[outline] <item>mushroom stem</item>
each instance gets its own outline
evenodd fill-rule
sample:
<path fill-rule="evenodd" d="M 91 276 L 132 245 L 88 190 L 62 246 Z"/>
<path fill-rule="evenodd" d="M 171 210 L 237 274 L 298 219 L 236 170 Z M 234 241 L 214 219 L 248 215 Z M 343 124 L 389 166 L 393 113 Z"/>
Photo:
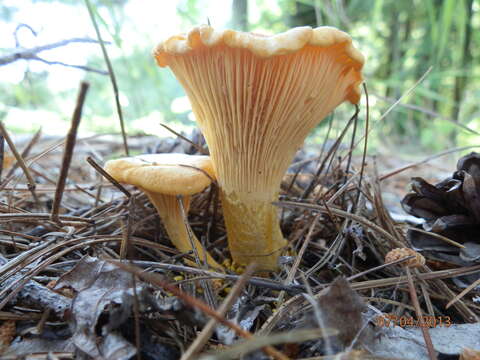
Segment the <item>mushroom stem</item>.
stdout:
<path fill-rule="evenodd" d="M 192 241 L 199 258 L 203 263 L 206 260 L 210 266 L 218 269 L 222 269 L 222 266 L 215 261 L 208 252 L 205 251 L 202 245 L 192 231 L 191 240 L 187 228 L 188 224 L 184 221 L 177 197 L 173 195 L 167 195 L 155 193 L 142 189 L 147 195 L 149 199 L 155 207 L 162 221 L 166 231 L 171 241 L 176 248 L 182 252 L 189 252 L 193 250 L 192 245 Z M 186 214 L 188 212 L 190 201 L 190 196 L 183 196 L 183 206 Z M 188 261 L 191 265 L 196 266 L 196 264 L 190 261 Z"/>
<path fill-rule="evenodd" d="M 278 268 L 277 260 L 280 253 L 287 243 L 282 234 L 279 226 L 277 208 L 270 203 L 277 200 L 277 195 L 259 197 L 258 194 L 253 194 L 233 192 L 230 193 L 222 192 L 222 203 L 225 222 L 229 238 L 229 247 L 233 260 L 238 263 L 243 264 L 257 263 L 260 270 L 274 270 Z"/>

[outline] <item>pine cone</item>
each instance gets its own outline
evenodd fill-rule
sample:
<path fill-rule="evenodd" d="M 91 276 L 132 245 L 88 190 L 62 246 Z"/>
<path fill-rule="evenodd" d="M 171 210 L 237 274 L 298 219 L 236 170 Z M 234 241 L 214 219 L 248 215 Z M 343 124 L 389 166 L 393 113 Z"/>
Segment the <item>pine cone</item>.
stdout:
<path fill-rule="evenodd" d="M 422 229 L 445 237 L 464 245 L 465 249 L 452 245 L 433 236 L 416 231 L 409 230 L 406 235 L 413 247 L 427 251 L 429 257 L 463 266 L 472 264 L 480 261 L 480 242 L 478 238 L 480 231 L 480 154 L 473 152 L 458 160 L 457 169 L 452 176 L 434 185 L 418 177 L 412 179 L 412 192 L 406 195 L 402 201 L 402 208 L 411 215 L 425 219 L 425 223 L 417 227 Z"/>

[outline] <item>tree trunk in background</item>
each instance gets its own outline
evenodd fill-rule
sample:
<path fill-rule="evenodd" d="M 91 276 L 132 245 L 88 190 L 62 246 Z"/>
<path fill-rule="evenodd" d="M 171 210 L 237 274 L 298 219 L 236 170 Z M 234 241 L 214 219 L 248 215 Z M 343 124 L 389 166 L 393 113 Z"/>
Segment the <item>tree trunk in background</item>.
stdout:
<path fill-rule="evenodd" d="M 388 49 L 388 55 L 387 66 L 385 78 L 389 80 L 396 71 L 396 67 L 400 49 L 399 48 L 400 45 L 399 42 L 400 22 L 398 14 L 396 11 L 392 11 L 391 21 L 389 24 L 390 33 L 386 41 L 385 47 Z M 391 86 L 387 86 L 385 95 L 387 98 L 398 94 L 392 94 L 393 90 Z M 398 86 L 394 87 L 398 90 Z"/>
<path fill-rule="evenodd" d="M 443 4 L 443 0 L 434 0 L 433 4 L 435 8 L 435 22 L 440 24 L 441 20 L 441 12 Z M 431 91 L 438 94 L 442 93 L 441 89 L 442 85 L 438 78 L 430 79 L 429 85 Z M 439 71 L 441 67 L 438 62 L 438 59 L 436 53 L 431 53 L 429 56 L 429 64 L 430 64 L 438 68 L 435 70 Z M 439 99 L 431 99 L 431 109 L 435 112 L 440 112 L 439 107 Z M 435 50 L 439 50 L 437 49 L 438 44 L 434 44 Z M 451 144 L 454 145 L 454 143 Z"/>
<path fill-rule="evenodd" d="M 460 70 L 465 71 L 470 67 L 472 59 L 471 47 L 472 33 L 473 0 L 467 0 L 466 4 L 467 16 L 465 27 L 465 38 L 463 46 L 463 50 L 460 65 Z M 454 120 L 458 122 L 459 120 L 460 107 L 464 92 L 467 85 L 468 77 L 464 74 L 456 77 L 455 81 L 454 94 L 454 103 L 452 108 L 451 117 Z"/>
<path fill-rule="evenodd" d="M 0 135 L 0 181 L 1 183 L 1 178 L 3 170 L 4 154 L 5 153 L 4 148 L 4 137 L 1 133 Z"/>
<path fill-rule="evenodd" d="M 248 31 L 248 0 L 232 0 L 232 17 L 231 22 L 233 29 L 243 31 Z"/>
<path fill-rule="evenodd" d="M 315 11 L 315 7 L 311 5 L 298 1 L 294 2 L 295 9 L 294 13 L 289 16 L 289 24 L 291 27 L 304 26 L 308 26 L 317 27 L 317 17 Z"/>

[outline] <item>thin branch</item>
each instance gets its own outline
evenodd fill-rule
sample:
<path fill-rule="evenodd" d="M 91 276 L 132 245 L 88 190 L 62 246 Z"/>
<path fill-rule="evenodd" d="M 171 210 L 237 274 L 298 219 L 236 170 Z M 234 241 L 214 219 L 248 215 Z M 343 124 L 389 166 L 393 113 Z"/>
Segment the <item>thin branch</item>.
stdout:
<path fill-rule="evenodd" d="M 447 237 L 433 232 L 427 231 L 417 228 L 412 227 L 408 227 L 407 230 L 409 230 L 419 232 L 438 239 L 456 247 L 461 248 L 465 248 L 465 246 L 455 241 L 450 239 Z"/>
<path fill-rule="evenodd" d="M 8 221 L 29 220 L 49 220 L 52 214 L 46 213 L 8 213 L 6 214 L 0 214 L 0 221 Z M 59 219 L 62 221 L 72 221 L 84 223 L 90 223 L 92 224 L 96 222 L 92 219 L 87 219 L 82 217 L 65 215 L 58 215 Z"/>
<path fill-rule="evenodd" d="M 123 115 L 120 103 L 118 87 L 113 69 L 103 40 L 97 23 L 95 17 L 91 4 L 89 0 L 85 0 L 86 5 L 93 25 L 99 42 L 101 47 L 102 51 L 108 70 L 112 84 L 116 105 L 117 112 L 119 117 L 120 124 L 123 141 L 124 148 L 126 156 L 129 156 L 129 152 L 126 132 L 125 128 Z"/>
<path fill-rule="evenodd" d="M 0 121 L 0 134 L 2 134 L 9 147 L 16 159 L 18 164 L 22 169 L 28 181 L 27 185 L 37 205 L 40 207 L 40 204 L 37 196 L 35 190 L 36 185 L 34 180 L 21 154 L 17 150 L 15 145 L 9 134 L 2 121 Z"/>
<path fill-rule="evenodd" d="M 366 112 L 365 127 L 364 142 L 364 146 L 362 156 L 362 160 L 359 179 L 358 186 L 358 190 L 355 203 L 355 206 L 357 206 L 359 201 L 362 187 L 362 182 L 364 174 L 366 163 L 366 157 L 368 149 L 368 138 L 370 121 L 369 118 L 369 96 L 366 84 L 363 82 L 363 88 L 365 93 L 366 103 Z"/>
<path fill-rule="evenodd" d="M 243 354 L 251 353 L 259 349 L 268 345 L 278 345 L 288 343 L 292 344 L 301 343 L 310 340 L 317 340 L 324 337 L 327 338 L 337 334 L 339 332 L 334 329 L 326 329 L 315 328 L 311 329 L 297 329 L 286 331 L 264 336 L 259 336 L 257 335 L 253 338 L 235 343 L 235 344 L 221 351 L 202 356 L 199 360 L 226 360 L 243 358 Z M 311 359 L 331 359 L 331 357 L 325 357 L 308 358 Z M 347 358 L 352 359 L 352 357 Z"/>
<path fill-rule="evenodd" d="M 135 339 L 135 344 L 137 349 L 136 360 L 142 360 L 142 356 L 141 345 L 142 344 L 141 337 L 140 314 L 140 306 L 137 291 L 137 281 L 136 277 L 132 273 L 132 278 L 133 300 L 134 319 Z M 132 197 L 132 204 L 134 200 Z"/>
<path fill-rule="evenodd" d="M 465 125 L 458 122 L 454 119 L 445 116 L 432 110 L 416 105 L 412 104 L 407 104 L 399 103 L 398 106 L 411 110 L 420 112 L 420 113 L 436 118 L 447 121 L 467 132 L 472 133 L 470 134 L 480 135 L 480 133 L 473 129 Z M 386 102 L 393 103 L 397 100 L 387 97 L 385 97 L 375 94 L 374 94 L 375 97 Z"/>
<path fill-rule="evenodd" d="M 422 76 L 405 92 L 381 115 L 379 119 L 378 119 L 370 126 L 368 130 L 357 142 L 354 147 L 355 149 L 364 139 L 376 126 L 378 124 L 386 118 L 403 100 L 407 97 L 422 83 L 432 70 L 434 66 L 430 66 Z"/>
<path fill-rule="evenodd" d="M 0 66 L 6 65 L 21 59 L 26 60 L 31 60 L 36 58 L 38 53 L 48 50 L 51 50 L 56 48 L 65 46 L 72 43 L 98 43 L 98 41 L 94 39 L 86 38 L 73 38 L 64 40 L 63 40 L 49 44 L 39 46 L 27 49 L 23 48 L 17 48 L 13 53 L 0 57 Z"/>
<path fill-rule="evenodd" d="M 97 164 L 93 158 L 89 156 L 89 157 L 86 158 L 86 161 L 99 173 L 118 189 L 128 198 L 132 196 L 130 192 L 122 185 L 109 174 L 99 165 Z"/>
<path fill-rule="evenodd" d="M 417 319 L 420 323 L 421 330 L 422 332 L 427 349 L 430 360 L 436 360 L 437 358 L 431 338 L 431 337 L 427 328 L 428 324 L 424 324 L 424 319 L 418 298 L 415 288 L 412 275 L 410 270 L 408 266 L 405 269 L 407 277 L 410 296 L 412 302 L 414 306 L 417 317 Z"/>
<path fill-rule="evenodd" d="M 349 120 L 342 130 L 341 134 L 337 138 L 332 146 L 331 146 L 323 160 L 318 167 L 316 172 L 314 176 L 309 184 L 301 196 L 301 199 L 306 199 L 312 191 L 315 185 L 317 180 L 322 172 L 325 168 L 328 159 L 333 159 L 333 155 L 337 149 L 351 125 L 354 121 L 358 114 L 358 109 L 357 107 L 354 114 Z M 323 152 L 323 146 L 322 148 L 322 154 Z"/>
<path fill-rule="evenodd" d="M 171 271 L 185 272 L 211 278 L 215 278 L 219 279 L 237 281 L 242 277 L 238 275 L 228 274 L 181 265 L 178 265 L 167 263 L 144 261 L 136 261 L 138 260 L 132 262 L 137 266 L 144 268 L 153 268 Z M 288 286 L 272 280 L 258 277 L 252 277 L 247 279 L 248 283 L 252 285 L 264 288 L 267 288 L 278 291 L 285 291 L 293 295 L 306 291 L 302 285 L 288 285 Z"/>
<path fill-rule="evenodd" d="M 335 207 L 329 207 L 328 209 L 325 207 L 307 203 L 294 202 L 288 201 L 280 201 L 278 202 L 272 202 L 272 204 L 277 206 L 291 208 L 300 208 L 309 209 L 312 211 L 319 211 L 323 213 L 328 213 L 330 212 L 338 216 L 345 218 L 350 219 L 359 223 L 369 228 L 388 239 L 393 243 L 401 247 L 405 244 L 400 243 L 397 239 L 381 227 L 363 217 L 342 210 Z"/>
<path fill-rule="evenodd" d="M 191 140 L 179 133 L 174 130 L 165 124 L 161 123 L 160 124 L 160 125 L 181 139 L 187 142 L 191 145 L 199 152 L 204 155 L 209 155 L 209 153 L 208 149 L 204 149 L 201 145 L 195 143 Z"/>
<path fill-rule="evenodd" d="M 108 75 L 108 71 L 100 70 L 86 66 L 82 65 L 69 64 L 58 61 L 52 61 L 46 60 L 37 56 L 32 57 L 28 60 L 33 60 L 42 62 L 49 65 L 59 65 L 67 67 L 74 68 L 86 71 L 91 72 L 97 73 L 103 75 Z"/>
<path fill-rule="evenodd" d="M 322 213 L 317 213 L 311 223 L 307 234 L 300 249 L 293 265 L 288 274 L 284 284 L 288 286 L 292 283 L 302 260 L 305 252 L 307 248 L 310 243 L 315 227 Z M 277 307 L 281 305 L 283 302 L 285 294 L 285 291 L 281 291 L 278 297 Z"/>
<path fill-rule="evenodd" d="M 61 202 L 71 162 L 76 141 L 77 132 L 81 119 L 83 106 L 85 101 L 87 91 L 89 87 L 89 83 L 85 82 L 81 82 L 80 88 L 71 122 L 71 126 L 67 135 L 66 138 L 65 148 L 63 156 L 62 165 L 55 193 L 51 215 L 51 220 L 58 223 L 59 221 L 58 215 Z"/>
<path fill-rule="evenodd" d="M 26 146 L 22 151 L 21 155 L 23 159 L 27 159 L 34 145 L 40 140 L 42 133 L 40 128 L 34 135 Z M 9 183 L 10 179 L 14 174 L 15 170 L 20 166 L 18 162 L 15 162 L 11 168 L 9 170 L 5 177 L 5 181 L 4 182 L 0 184 L 0 191 L 2 191 L 4 186 L 5 186 Z M 31 161 L 30 163 L 29 167 L 31 165 Z"/>
<path fill-rule="evenodd" d="M 480 147 L 480 145 L 469 145 L 471 146 L 458 147 L 447 150 L 430 156 L 422 160 L 402 166 L 402 167 L 392 170 L 387 173 L 383 174 L 379 177 L 379 181 L 382 181 L 392 176 L 394 176 L 402 172 L 415 167 L 426 163 L 437 158 L 453 153 L 472 149 Z"/>
<path fill-rule="evenodd" d="M 18 37 L 18 33 L 21 28 L 27 28 L 35 37 L 38 35 L 36 31 L 29 25 L 24 23 L 19 23 L 16 28 L 13 35 L 15 39 L 15 44 L 18 49 L 20 47 L 20 43 Z"/>
<path fill-rule="evenodd" d="M 480 285 L 480 278 L 471 284 L 466 288 L 459 294 L 447 304 L 445 308 L 447 309 L 456 302 L 465 296 L 465 295 L 476 287 Z"/>
<path fill-rule="evenodd" d="M 359 273 L 353 275 L 347 278 L 347 281 L 350 282 L 355 279 L 366 275 L 367 274 L 383 269 L 383 268 L 398 264 L 408 261 L 416 257 L 414 255 L 403 258 L 387 263 L 382 264 Z"/>

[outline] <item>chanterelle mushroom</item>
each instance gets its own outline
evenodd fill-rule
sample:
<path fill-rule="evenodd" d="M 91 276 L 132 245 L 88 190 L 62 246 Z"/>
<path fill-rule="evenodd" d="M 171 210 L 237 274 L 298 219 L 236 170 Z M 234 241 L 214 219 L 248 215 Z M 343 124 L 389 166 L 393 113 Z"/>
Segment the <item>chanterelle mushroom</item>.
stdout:
<path fill-rule="evenodd" d="M 159 66 L 170 68 L 186 90 L 197 121 L 206 139 L 222 193 L 222 200 L 230 250 L 233 258 L 238 263 L 245 264 L 255 261 L 265 270 L 276 269 L 279 252 L 286 244 L 279 226 L 277 210 L 270 202 L 277 200 L 281 180 L 295 153 L 313 127 L 342 102 L 358 103 L 360 96 L 359 85 L 362 81 L 361 69 L 364 62 L 362 54 L 354 48 L 349 35 L 332 27 L 299 27 L 274 36 L 267 36 L 230 30 L 218 31 L 209 26 L 199 26 L 186 34 L 176 35 L 159 44 L 153 52 Z"/>
<path fill-rule="evenodd" d="M 188 212 L 190 196 L 200 192 L 210 185 L 215 175 L 209 156 L 200 156 L 171 153 L 173 154 L 150 154 L 107 161 L 104 168 L 113 178 L 120 182 L 134 185 L 144 191 L 157 210 L 167 232 L 173 244 L 182 252 L 187 252 L 192 250 L 190 239 L 184 223 L 179 202 L 176 196 L 183 195 L 183 206 L 186 214 Z M 197 238 L 193 235 L 192 239 L 200 260 L 206 259 L 209 265 L 216 268 L 222 268 L 203 248 Z"/>

